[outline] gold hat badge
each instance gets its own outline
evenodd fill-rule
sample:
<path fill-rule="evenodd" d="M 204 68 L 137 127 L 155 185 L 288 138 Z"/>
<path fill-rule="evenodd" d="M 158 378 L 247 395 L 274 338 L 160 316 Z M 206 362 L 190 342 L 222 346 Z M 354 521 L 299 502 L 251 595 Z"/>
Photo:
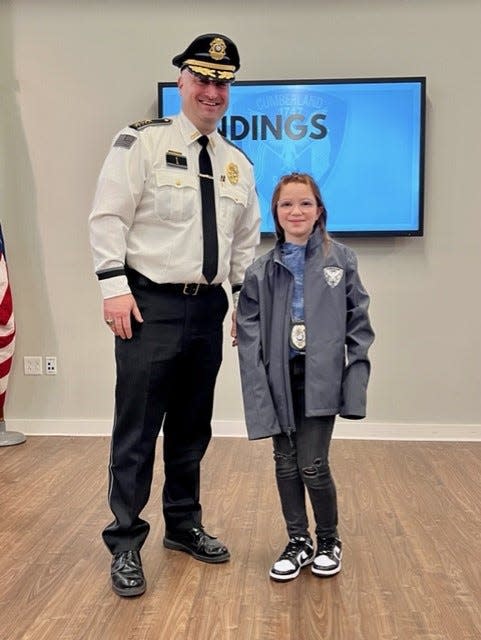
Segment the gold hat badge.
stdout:
<path fill-rule="evenodd" d="M 210 43 L 209 55 L 215 60 L 219 61 L 223 59 L 226 53 L 226 45 L 225 41 L 221 38 L 218 37 L 213 39 Z"/>

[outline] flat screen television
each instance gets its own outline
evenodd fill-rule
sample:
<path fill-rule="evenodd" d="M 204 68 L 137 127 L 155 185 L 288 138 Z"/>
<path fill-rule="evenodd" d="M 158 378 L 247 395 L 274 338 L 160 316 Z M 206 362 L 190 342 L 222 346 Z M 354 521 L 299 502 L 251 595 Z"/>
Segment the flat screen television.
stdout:
<path fill-rule="evenodd" d="M 274 186 L 282 175 L 295 171 L 310 173 L 318 183 L 328 212 L 328 231 L 336 236 L 423 236 L 423 224 L 425 105 L 426 77 L 394 77 L 365 79 L 276 80 L 239 81 L 232 84 L 229 108 L 219 124 L 219 130 L 246 153 L 253 162 L 262 214 L 261 230 L 263 234 L 273 234 L 274 226 L 270 211 L 270 200 Z M 176 114 L 180 108 L 180 98 L 176 83 L 158 83 L 158 117 Z"/>

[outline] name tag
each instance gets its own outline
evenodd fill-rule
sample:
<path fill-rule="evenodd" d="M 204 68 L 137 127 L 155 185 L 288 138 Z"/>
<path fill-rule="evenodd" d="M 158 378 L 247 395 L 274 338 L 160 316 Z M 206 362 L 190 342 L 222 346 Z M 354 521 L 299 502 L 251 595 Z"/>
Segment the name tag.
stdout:
<path fill-rule="evenodd" d="M 178 152 L 172 151 L 168 151 L 166 155 L 166 165 L 171 166 L 187 169 L 187 158 Z"/>

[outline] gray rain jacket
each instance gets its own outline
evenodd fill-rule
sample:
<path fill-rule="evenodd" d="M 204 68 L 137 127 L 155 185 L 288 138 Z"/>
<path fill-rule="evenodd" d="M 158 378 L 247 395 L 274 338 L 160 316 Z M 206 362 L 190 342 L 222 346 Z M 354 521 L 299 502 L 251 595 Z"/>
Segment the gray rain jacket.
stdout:
<path fill-rule="evenodd" d="M 331 240 L 328 252 L 324 255 L 321 234 L 317 231 L 311 235 L 306 248 L 304 284 L 304 307 L 307 338 L 305 362 L 305 413 L 308 417 L 340 414 L 343 418 L 358 419 L 366 416 L 366 392 L 370 370 L 367 352 L 374 338 L 368 315 L 369 297 L 360 280 L 355 253 L 345 245 Z M 294 284 L 293 274 L 282 264 L 279 242 L 273 249 L 255 261 L 247 270 L 237 309 L 237 333 L 241 378 L 246 422 L 249 439 L 258 439 L 295 431 L 289 371 L 289 347 L 290 313 Z"/>

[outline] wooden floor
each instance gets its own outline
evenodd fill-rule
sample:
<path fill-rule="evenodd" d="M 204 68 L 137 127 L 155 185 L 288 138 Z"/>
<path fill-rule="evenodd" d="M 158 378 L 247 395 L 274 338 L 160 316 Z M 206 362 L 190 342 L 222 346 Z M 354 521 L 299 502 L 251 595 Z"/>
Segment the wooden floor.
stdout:
<path fill-rule="evenodd" d="M 106 470 L 109 442 L 107 438 L 28 437 L 26 444 L 0 449 L 0 640 L 315 640 L 479 640 L 481 636 L 481 485 L 481 443 L 438 443 L 335 440 L 332 445 L 331 464 L 336 477 L 345 554 L 342 574 L 330 579 L 315 578 L 307 567 L 297 580 L 284 584 L 270 582 L 267 569 L 286 543 L 274 481 L 270 441 L 250 443 L 242 439 L 214 439 L 204 461 L 202 498 L 205 525 L 229 545 L 233 559 L 224 565 L 207 565 L 179 552 L 165 550 L 162 545 L 163 525 L 159 504 L 162 469 L 159 455 L 152 497 L 144 514 L 153 527 L 142 554 L 149 587 L 144 597 L 123 600 L 111 592 L 109 574 L 110 558 L 100 539 L 100 530 L 111 517 L 106 504 Z"/>

